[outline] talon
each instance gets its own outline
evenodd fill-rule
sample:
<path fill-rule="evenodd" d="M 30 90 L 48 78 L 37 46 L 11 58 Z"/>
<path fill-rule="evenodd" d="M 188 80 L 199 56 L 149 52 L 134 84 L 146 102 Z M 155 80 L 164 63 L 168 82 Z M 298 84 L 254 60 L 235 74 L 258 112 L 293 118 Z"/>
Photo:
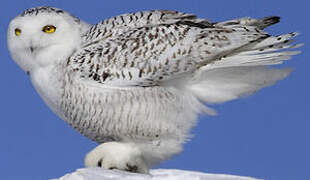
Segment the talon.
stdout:
<path fill-rule="evenodd" d="M 138 172 L 138 167 L 135 165 L 131 165 L 127 163 L 126 165 L 127 167 L 126 171 L 128 171 L 136 173 Z"/>
<path fill-rule="evenodd" d="M 100 159 L 97 164 L 98 167 L 102 167 L 102 159 Z"/>

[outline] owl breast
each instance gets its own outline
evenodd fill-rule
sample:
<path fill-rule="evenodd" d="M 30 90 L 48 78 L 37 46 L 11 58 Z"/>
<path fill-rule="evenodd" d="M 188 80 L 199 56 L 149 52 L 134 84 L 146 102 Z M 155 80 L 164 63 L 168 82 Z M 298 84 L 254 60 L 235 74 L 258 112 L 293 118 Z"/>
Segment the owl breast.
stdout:
<path fill-rule="evenodd" d="M 196 119 L 196 113 L 192 110 L 190 101 L 188 97 L 174 89 L 162 87 L 143 87 L 121 88 L 114 88 L 101 86 L 91 85 L 81 79 L 77 79 L 67 72 L 62 83 L 62 88 L 61 101 L 59 105 L 65 119 L 72 127 L 87 137 L 97 142 L 101 143 L 109 141 L 140 140 L 155 140 L 162 137 L 169 138 L 182 138 L 192 126 L 194 124 L 190 119 Z M 188 122 L 184 123 L 185 118 Z"/>

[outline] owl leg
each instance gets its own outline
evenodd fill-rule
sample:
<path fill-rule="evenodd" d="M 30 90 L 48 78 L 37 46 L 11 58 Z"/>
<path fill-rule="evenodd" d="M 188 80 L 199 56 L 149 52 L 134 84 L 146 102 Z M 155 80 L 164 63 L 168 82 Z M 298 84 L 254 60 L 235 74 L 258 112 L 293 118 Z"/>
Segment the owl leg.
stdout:
<path fill-rule="evenodd" d="M 146 174 L 149 173 L 149 168 L 142 155 L 142 153 L 138 147 L 133 144 L 120 142 L 108 142 L 100 145 L 95 148 L 86 155 L 85 160 L 85 167 L 102 167 L 106 169 L 116 169 L 133 172 L 138 173 L 142 173 Z"/>

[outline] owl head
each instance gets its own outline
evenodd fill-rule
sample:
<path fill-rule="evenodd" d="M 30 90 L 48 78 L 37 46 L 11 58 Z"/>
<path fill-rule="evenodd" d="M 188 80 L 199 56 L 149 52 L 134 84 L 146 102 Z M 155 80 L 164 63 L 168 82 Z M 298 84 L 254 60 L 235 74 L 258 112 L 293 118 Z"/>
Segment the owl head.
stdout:
<path fill-rule="evenodd" d="M 72 54 L 75 49 L 80 45 L 83 33 L 89 28 L 89 25 L 71 15 L 63 10 L 51 7 L 38 7 L 34 8 L 28 9 L 16 17 L 10 22 L 7 33 L 8 47 L 12 57 L 19 66 L 26 72 L 32 72 L 35 68 L 47 66 L 58 61 L 63 61 Z"/>

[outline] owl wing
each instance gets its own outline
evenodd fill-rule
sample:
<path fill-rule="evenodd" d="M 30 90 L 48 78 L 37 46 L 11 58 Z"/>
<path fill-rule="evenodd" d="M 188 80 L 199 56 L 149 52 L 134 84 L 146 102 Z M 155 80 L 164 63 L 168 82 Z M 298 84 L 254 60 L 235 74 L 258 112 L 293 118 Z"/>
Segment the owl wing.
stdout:
<path fill-rule="evenodd" d="M 213 26 L 208 20 L 203 19 L 199 19 L 193 14 L 189 14 L 175 11 L 163 10 L 153 10 L 151 11 L 140 11 L 135 13 L 119 15 L 105 20 L 91 27 L 88 32 L 83 35 L 83 37 L 85 44 L 89 44 L 112 37 L 118 36 L 128 31 L 139 28 L 147 26 L 155 26 L 161 24 L 173 24 L 179 21 L 183 21 L 196 22 L 204 25 L 205 26 Z"/>
<path fill-rule="evenodd" d="M 208 20 L 198 19 L 194 15 L 170 11 L 145 11 L 132 14 L 124 15 L 109 19 L 93 26 L 90 30 L 84 37 L 85 41 L 83 47 L 74 53 L 68 60 L 68 67 L 79 77 L 84 80 L 117 87 L 126 86 L 154 86 L 173 82 L 172 80 L 193 78 L 194 75 L 202 69 L 204 71 L 216 68 L 242 66 L 256 66 L 276 64 L 288 58 L 293 53 L 283 52 L 274 52 L 280 49 L 293 47 L 290 39 L 296 35 L 294 33 L 277 37 L 273 37 L 264 32 L 261 27 L 256 24 L 230 21 L 225 23 L 210 23 Z"/>

